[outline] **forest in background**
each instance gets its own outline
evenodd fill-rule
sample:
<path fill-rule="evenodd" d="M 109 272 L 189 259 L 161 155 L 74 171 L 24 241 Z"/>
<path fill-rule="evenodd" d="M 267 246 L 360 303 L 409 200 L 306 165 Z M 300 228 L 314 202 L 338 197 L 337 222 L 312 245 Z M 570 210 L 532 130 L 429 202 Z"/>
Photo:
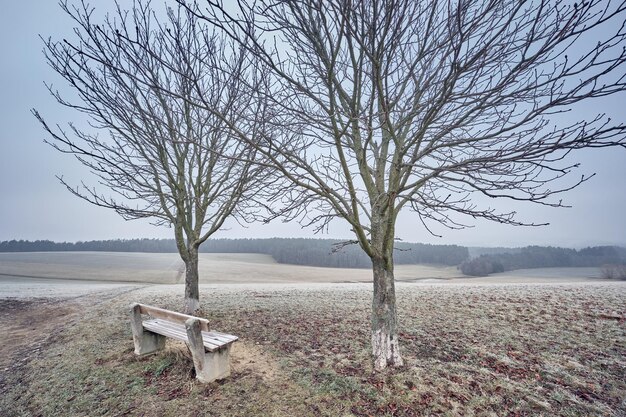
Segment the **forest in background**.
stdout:
<path fill-rule="evenodd" d="M 498 253 L 485 253 L 464 261 L 459 265 L 459 269 L 466 275 L 481 276 L 519 269 L 557 267 L 596 267 L 610 265 L 626 265 L 626 248 L 614 246 L 603 246 L 589 247 L 577 250 L 568 248 L 535 246 L 527 247 L 509 250 Z"/>
<path fill-rule="evenodd" d="M 343 246 L 344 241 L 328 239 L 300 238 L 269 238 L 265 239 L 209 239 L 200 248 L 200 253 L 258 253 L 272 256 L 279 263 L 299 265 L 347 268 L 371 268 L 371 261 L 363 251 L 355 244 Z M 30 241 L 14 240 L 0 242 L 0 252 L 73 251 L 145 252 L 156 253 L 177 253 L 175 239 L 117 239 L 111 240 L 68 242 L 55 242 L 47 240 Z M 468 248 L 456 245 L 438 245 L 397 242 L 394 257 L 397 264 L 434 264 L 455 266 L 470 258 Z"/>
<path fill-rule="evenodd" d="M 487 247 L 465 247 L 457 245 L 436 245 L 417 243 L 397 242 L 394 257 L 397 264 L 434 264 L 458 267 L 466 275 L 480 276 L 518 269 L 554 267 L 592 267 L 608 265 L 626 265 L 626 248 L 614 246 L 600 246 L 577 249 L 543 246 L 530 246 L 522 248 Z M 370 260 L 355 244 L 342 246 L 342 241 L 330 239 L 298 238 L 267 238 L 265 239 L 214 239 L 206 241 L 200 248 L 201 253 L 258 253 L 272 256 L 279 263 L 311 266 L 349 268 L 371 268 Z M 67 242 L 13 240 L 0 242 L 0 252 L 96 251 L 125 252 L 175 253 L 177 250 L 173 239 L 117 239 L 89 241 Z"/>

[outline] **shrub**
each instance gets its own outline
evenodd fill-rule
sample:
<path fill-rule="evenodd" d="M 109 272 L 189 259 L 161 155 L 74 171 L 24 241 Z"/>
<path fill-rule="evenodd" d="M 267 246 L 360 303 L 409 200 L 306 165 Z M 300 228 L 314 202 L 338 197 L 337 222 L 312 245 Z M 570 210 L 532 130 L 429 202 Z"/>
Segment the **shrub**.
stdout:
<path fill-rule="evenodd" d="M 463 274 L 473 276 L 485 276 L 490 274 L 504 271 L 504 267 L 501 263 L 497 261 L 493 261 L 486 256 L 480 256 L 480 257 L 469 260 L 462 263 L 459 268 Z"/>
<path fill-rule="evenodd" d="M 609 264 L 607 265 L 603 265 L 601 271 L 601 277 L 605 279 L 626 280 L 626 264 Z"/>

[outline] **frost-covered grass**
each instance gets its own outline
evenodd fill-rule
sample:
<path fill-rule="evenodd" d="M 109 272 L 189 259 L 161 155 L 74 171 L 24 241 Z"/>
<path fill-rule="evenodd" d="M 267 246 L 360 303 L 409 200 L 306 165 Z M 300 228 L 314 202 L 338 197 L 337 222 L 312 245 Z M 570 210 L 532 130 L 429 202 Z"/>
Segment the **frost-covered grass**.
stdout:
<path fill-rule="evenodd" d="M 194 381 L 192 364 L 184 345 L 168 341 L 165 352 L 142 358 L 134 357 L 126 308 L 134 300 L 176 310 L 183 300 L 158 285 L 99 298 L 90 295 L 74 302 L 74 313 L 67 315 L 52 339 L 35 355 L 3 376 L 0 399 L 1 415 L 96 415 L 335 416 L 421 416 L 425 415 L 474 416 L 533 415 L 609 416 L 626 415 L 626 286 L 622 283 L 574 283 L 558 284 L 446 285 L 398 285 L 398 300 L 402 348 L 406 364 L 403 368 L 374 374 L 369 357 L 369 315 L 371 291 L 368 284 L 306 286 L 216 286 L 203 290 L 202 311 L 214 328 L 240 336 L 232 354 L 233 376 L 223 381 L 206 385 Z"/>

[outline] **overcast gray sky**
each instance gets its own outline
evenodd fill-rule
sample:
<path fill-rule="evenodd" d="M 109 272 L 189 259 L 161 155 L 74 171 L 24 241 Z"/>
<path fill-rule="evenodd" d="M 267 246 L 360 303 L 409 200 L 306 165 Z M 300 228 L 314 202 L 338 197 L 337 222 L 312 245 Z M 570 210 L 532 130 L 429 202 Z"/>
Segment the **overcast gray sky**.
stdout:
<path fill-rule="evenodd" d="M 29 111 L 36 107 L 49 122 L 64 124 L 69 121 L 81 122 L 82 116 L 62 109 L 49 95 L 42 82 L 51 82 L 60 88 L 65 87 L 44 62 L 39 34 L 59 39 L 71 33 L 71 24 L 54 1 L 3 2 L 0 17 L 0 162 L 0 240 L 19 239 L 46 239 L 68 241 L 115 238 L 172 237 L 171 229 L 153 226 L 145 221 L 124 221 L 116 213 L 90 205 L 67 192 L 54 175 L 62 175 L 77 185 L 83 177 L 87 183 L 93 182 L 80 164 L 69 156 L 60 154 L 44 143 L 45 134 Z M 583 164 L 578 174 L 597 173 L 596 177 L 566 195 L 563 200 L 574 208 L 555 209 L 525 204 L 506 206 L 509 202 L 495 202 L 496 206 L 515 209 L 524 221 L 549 222 L 549 226 L 534 228 L 519 228 L 478 221 L 473 228 L 461 231 L 450 231 L 434 226 L 443 238 L 431 237 L 415 217 L 408 213 L 399 219 L 398 237 L 406 241 L 433 243 L 491 246 L 518 246 L 534 244 L 574 247 L 601 244 L 626 244 L 626 149 L 605 149 L 601 150 L 585 150 L 574 154 L 570 161 Z M 249 237 L 314 237 L 312 231 L 300 227 L 297 223 L 287 224 L 277 222 L 266 225 L 254 225 L 245 229 L 233 223 L 214 237 L 226 238 Z M 607 112 L 620 121 L 626 118 L 626 96 L 595 102 L 582 114 L 569 115 L 574 118 L 590 118 L 594 112 Z M 329 233 L 317 237 L 350 238 L 350 232 L 342 222 L 332 223 Z M 109 1 L 91 2 L 99 7 L 110 5 Z"/>

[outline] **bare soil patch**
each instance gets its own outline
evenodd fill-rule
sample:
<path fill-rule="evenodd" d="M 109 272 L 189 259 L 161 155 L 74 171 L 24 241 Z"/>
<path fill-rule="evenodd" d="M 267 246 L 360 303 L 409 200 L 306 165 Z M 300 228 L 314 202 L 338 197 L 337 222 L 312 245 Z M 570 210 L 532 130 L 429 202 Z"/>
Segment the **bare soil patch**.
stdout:
<path fill-rule="evenodd" d="M 61 303 L 57 301 L 45 299 L 30 300 L 2 299 L 0 303 L 0 330 L 3 340 L 0 344 L 0 367 L 3 371 L 3 375 L 18 366 L 28 362 L 44 347 L 46 341 L 55 330 L 62 326 L 68 316 L 77 310 L 69 303 Z"/>

